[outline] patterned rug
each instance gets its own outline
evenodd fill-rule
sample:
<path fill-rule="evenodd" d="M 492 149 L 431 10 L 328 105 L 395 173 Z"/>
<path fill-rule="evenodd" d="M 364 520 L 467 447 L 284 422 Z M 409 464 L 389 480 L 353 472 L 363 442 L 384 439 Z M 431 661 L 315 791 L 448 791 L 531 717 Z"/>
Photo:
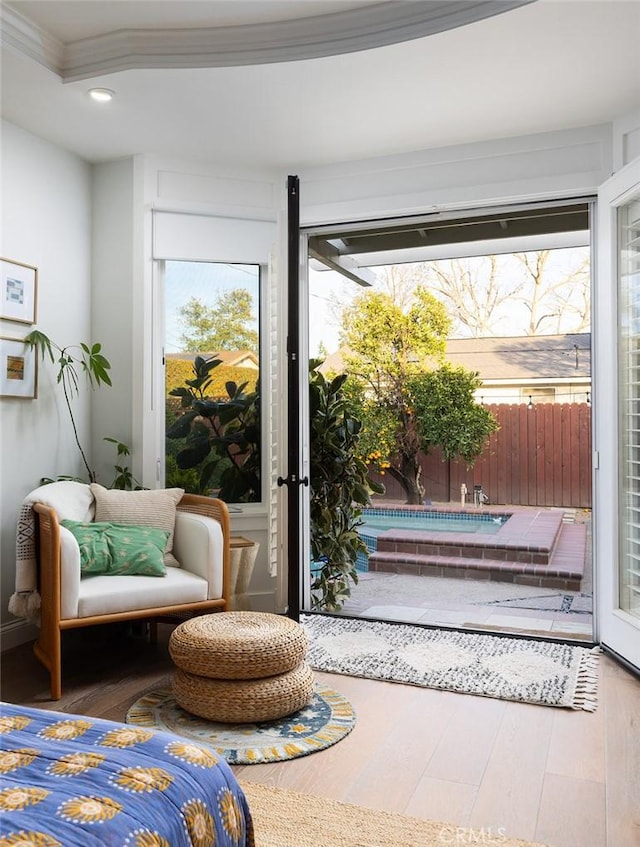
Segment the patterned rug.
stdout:
<path fill-rule="evenodd" d="M 302 615 L 301 622 L 308 632 L 310 644 L 306 660 L 316 670 L 417 685 L 425 687 L 544 705 L 593 711 L 597 708 L 598 648 L 583 648 L 565 644 L 433 629 L 415 626 L 318 615 Z"/>
<path fill-rule="evenodd" d="M 347 735 L 355 725 L 355 714 L 351 705 L 343 696 L 327 686 L 316 683 L 313 699 L 308 706 L 285 718 L 275 721 L 250 724 L 229 724 L 212 722 L 190 714 L 178 706 L 169 688 L 150 692 L 138 699 L 127 712 L 126 723 L 158 728 L 212 747 L 231 764 L 252 764 L 287 760 L 307 755 L 335 744 Z"/>

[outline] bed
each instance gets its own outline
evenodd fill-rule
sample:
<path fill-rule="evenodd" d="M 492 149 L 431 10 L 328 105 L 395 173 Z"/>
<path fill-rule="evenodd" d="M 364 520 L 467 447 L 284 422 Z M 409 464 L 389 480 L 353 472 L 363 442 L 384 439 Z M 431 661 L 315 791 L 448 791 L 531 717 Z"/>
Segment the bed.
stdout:
<path fill-rule="evenodd" d="M 228 764 L 209 747 L 194 744 L 172 734 L 90 717 L 53 712 L 2 703 L 0 707 L 0 847 L 19 845 L 34 847 L 87 847 L 102 845 L 133 847 L 254 847 L 253 827 L 246 799 Z"/>

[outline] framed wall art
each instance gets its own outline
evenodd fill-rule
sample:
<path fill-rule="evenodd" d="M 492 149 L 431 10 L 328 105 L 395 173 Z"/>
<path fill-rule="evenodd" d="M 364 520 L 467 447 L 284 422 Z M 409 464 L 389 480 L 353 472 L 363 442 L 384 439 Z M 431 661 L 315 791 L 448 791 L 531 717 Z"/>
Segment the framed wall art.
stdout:
<path fill-rule="evenodd" d="M 36 399 L 37 395 L 37 347 L 30 348 L 23 340 L 15 338 L 0 337 L 0 397 L 9 398 Z"/>
<path fill-rule="evenodd" d="M 1 276 L 0 303 L 0 319 L 8 320 L 28 324 L 34 324 L 36 320 L 37 288 L 37 268 L 12 260 L 0 258 Z"/>

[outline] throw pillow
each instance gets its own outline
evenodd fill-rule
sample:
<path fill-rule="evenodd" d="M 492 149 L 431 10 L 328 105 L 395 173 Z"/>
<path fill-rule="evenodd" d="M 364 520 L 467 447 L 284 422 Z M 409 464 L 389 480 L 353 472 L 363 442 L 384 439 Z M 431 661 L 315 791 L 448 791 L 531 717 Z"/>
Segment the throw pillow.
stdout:
<path fill-rule="evenodd" d="M 164 561 L 164 551 L 168 536 L 168 531 L 150 527 L 102 522 L 84 522 L 64 520 L 60 523 L 73 534 L 77 541 L 80 549 L 81 571 L 83 576 L 103 574 L 108 575 L 134 575 L 163 576 L 167 573 Z"/>
<path fill-rule="evenodd" d="M 127 491 L 116 489 L 107 489 L 96 483 L 92 483 L 90 487 L 95 499 L 96 508 L 95 521 L 152 527 L 164 530 L 169 532 L 165 552 L 165 564 L 171 566 L 180 566 L 172 554 L 176 507 L 185 492 L 179 488 L 135 491 Z"/>

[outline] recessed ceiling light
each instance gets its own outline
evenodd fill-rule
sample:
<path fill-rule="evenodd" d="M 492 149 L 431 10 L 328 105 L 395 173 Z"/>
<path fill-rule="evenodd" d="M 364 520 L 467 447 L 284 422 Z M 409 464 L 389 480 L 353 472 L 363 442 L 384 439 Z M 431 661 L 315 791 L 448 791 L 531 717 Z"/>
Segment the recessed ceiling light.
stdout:
<path fill-rule="evenodd" d="M 114 98 L 115 92 L 109 89 L 103 88 L 94 88 L 89 90 L 89 96 L 95 101 L 101 103 L 105 103 L 109 102 Z"/>

